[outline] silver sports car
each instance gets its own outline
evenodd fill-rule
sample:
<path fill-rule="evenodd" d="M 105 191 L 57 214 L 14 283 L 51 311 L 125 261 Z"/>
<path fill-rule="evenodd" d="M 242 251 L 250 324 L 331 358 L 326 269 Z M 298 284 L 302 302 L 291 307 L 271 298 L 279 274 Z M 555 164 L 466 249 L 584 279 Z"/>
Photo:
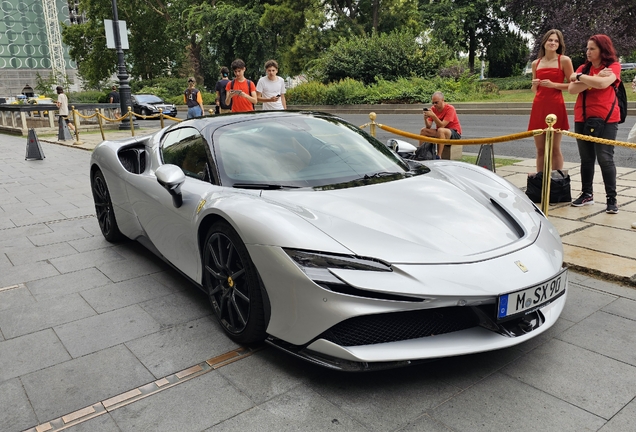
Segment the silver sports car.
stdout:
<path fill-rule="evenodd" d="M 228 115 L 183 121 L 147 137 L 102 142 L 92 154 L 90 173 L 98 221 L 106 240 L 136 239 L 184 274 L 208 294 L 214 312 L 228 336 L 242 345 L 264 341 L 305 359 L 327 367 L 344 370 L 365 370 L 399 366 L 420 360 L 493 350 L 519 344 L 544 332 L 556 322 L 566 301 L 567 277 L 560 238 L 555 228 L 521 190 L 481 166 L 442 160 L 421 162 L 405 159 L 362 130 L 337 117 L 320 113 L 287 111 Z"/>

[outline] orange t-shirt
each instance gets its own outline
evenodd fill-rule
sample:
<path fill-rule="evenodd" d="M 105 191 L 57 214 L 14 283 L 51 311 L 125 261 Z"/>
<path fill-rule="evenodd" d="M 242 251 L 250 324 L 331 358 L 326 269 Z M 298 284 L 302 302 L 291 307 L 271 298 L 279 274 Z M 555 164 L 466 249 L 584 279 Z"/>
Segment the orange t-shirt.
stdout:
<path fill-rule="evenodd" d="M 240 90 L 247 94 L 251 96 L 252 91 L 257 91 L 253 82 L 246 79 L 242 82 L 235 80 L 229 82 L 226 86 L 226 91 L 229 92 L 233 89 L 234 90 Z M 232 112 L 243 112 L 254 111 L 253 105 L 250 101 L 245 98 L 241 96 L 235 96 L 231 98 L 232 106 Z M 232 89 L 232 82 L 234 85 Z M 247 87 L 249 82 L 249 88 Z"/>

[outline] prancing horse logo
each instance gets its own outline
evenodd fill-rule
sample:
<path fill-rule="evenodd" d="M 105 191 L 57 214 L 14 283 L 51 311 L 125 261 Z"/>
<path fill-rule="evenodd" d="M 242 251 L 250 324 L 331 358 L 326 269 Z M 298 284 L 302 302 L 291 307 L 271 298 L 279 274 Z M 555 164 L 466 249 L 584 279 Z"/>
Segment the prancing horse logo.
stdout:
<path fill-rule="evenodd" d="M 526 266 L 520 261 L 515 261 L 515 263 L 519 268 L 521 271 L 525 273 L 529 271 L 528 270 Z"/>

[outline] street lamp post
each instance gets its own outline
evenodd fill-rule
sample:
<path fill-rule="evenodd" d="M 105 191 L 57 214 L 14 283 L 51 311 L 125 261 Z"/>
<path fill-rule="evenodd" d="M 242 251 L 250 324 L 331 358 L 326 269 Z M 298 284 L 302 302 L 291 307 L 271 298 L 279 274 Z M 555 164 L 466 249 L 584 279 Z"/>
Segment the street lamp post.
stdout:
<path fill-rule="evenodd" d="M 115 42 L 115 46 L 118 58 L 118 72 L 117 76 L 119 80 L 120 108 L 121 115 L 128 113 L 128 106 L 132 107 L 131 98 L 131 91 L 128 78 L 129 78 L 125 65 L 124 54 L 121 42 L 121 37 L 119 28 L 117 3 L 116 0 L 112 0 L 113 20 L 113 30 Z M 133 121 L 133 126 L 137 125 L 133 116 L 120 121 L 119 130 L 125 129 L 130 130 L 131 126 L 130 121 Z"/>

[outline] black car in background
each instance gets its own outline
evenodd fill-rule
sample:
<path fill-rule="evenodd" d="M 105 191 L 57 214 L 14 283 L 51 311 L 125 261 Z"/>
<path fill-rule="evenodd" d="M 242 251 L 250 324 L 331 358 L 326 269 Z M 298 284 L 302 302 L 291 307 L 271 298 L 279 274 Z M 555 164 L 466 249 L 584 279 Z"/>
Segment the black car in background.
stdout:
<path fill-rule="evenodd" d="M 162 109 L 163 114 L 175 117 L 177 114 L 177 109 L 174 104 L 166 103 L 164 100 L 157 96 L 149 94 L 136 94 L 131 95 L 133 112 L 141 115 L 154 115 L 159 113 L 159 109 Z"/>

